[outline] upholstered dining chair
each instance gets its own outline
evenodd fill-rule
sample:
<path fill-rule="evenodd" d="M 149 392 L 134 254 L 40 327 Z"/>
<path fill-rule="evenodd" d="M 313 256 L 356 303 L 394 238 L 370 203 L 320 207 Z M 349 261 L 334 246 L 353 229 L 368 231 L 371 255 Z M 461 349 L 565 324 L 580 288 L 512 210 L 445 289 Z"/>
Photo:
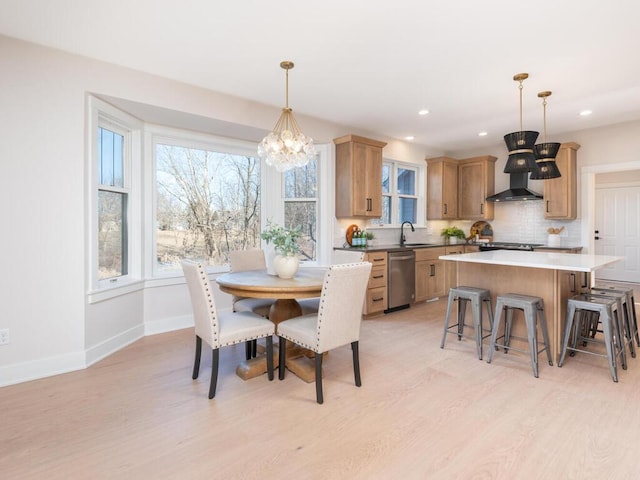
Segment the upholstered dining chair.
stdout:
<path fill-rule="evenodd" d="M 263 250 L 257 248 L 253 249 L 229 251 L 229 255 L 231 271 L 236 272 L 249 270 L 266 269 L 266 262 Z M 251 298 L 232 295 L 232 307 L 234 312 L 238 312 L 247 311 L 255 313 L 269 319 L 269 314 L 270 308 L 275 299 L 271 298 Z M 246 343 L 246 359 L 248 360 L 256 356 L 257 352 L 257 341 L 252 341 Z"/>
<path fill-rule="evenodd" d="M 331 258 L 331 265 L 335 264 L 356 263 L 364 261 L 365 251 L 333 250 Z M 318 312 L 320 301 L 319 297 L 298 300 L 302 311 L 302 315 L 305 315 Z"/>
<path fill-rule="evenodd" d="M 212 349 L 212 368 L 209 392 L 209 400 L 215 397 L 217 383 L 219 358 L 219 349 L 224 346 L 237 344 L 265 337 L 267 349 L 267 368 L 269 380 L 273 380 L 273 336 L 276 328 L 272 322 L 252 312 L 228 312 L 218 313 L 215 306 L 214 295 L 206 272 L 203 266 L 199 263 L 183 259 L 182 266 L 190 295 L 194 319 L 196 339 L 196 346 L 194 366 L 192 378 L 197 380 L 199 373 L 200 362 L 203 339 Z"/>
<path fill-rule="evenodd" d="M 371 268 L 371 263 L 367 262 L 331 265 L 325 275 L 322 288 L 318 313 L 305 315 L 280 322 L 277 326 L 277 333 L 279 337 L 279 379 L 283 380 L 285 376 L 286 348 L 289 341 L 313 351 L 315 355 L 315 378 L 317 403 L 323 404 L 322 373 L 322 365 L 323 353 L 350 343 L 352 350 L 354 374 L 356 386 L 361 386 L 361 380 L 359 364 L 359 340 L 362 309 Z"/>

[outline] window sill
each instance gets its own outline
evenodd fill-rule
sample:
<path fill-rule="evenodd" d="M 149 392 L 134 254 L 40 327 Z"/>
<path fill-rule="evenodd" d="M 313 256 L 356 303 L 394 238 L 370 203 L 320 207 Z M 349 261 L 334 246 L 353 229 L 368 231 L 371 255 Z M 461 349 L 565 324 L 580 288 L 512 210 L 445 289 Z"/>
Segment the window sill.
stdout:
<path fill-rule="evenodd" d="M 87 298 L 88 303 L 91 304 L 97 303 L 117 297 L 142 290 L 144 287 L 144 281 L 140 280 L 135 280 L 115 286 L 93 291 L 88 293 Z"/>

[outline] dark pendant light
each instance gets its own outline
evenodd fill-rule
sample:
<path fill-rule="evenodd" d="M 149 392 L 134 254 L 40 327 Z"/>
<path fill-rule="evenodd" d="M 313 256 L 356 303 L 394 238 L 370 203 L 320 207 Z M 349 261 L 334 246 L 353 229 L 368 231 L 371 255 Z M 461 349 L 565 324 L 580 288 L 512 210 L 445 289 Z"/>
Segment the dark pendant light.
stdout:
<path fill-rule="evenodd" d="M 560 143 L 555 143 L 547 142 L 546 137 L 546 112 L 547 98 L 552 94 L 551 90 L 538 93 L 538 97 L 543 99 L 543 137 L 544 143 L 534 145 L 534 150 L 537 168 L 532 170 L 530 178 L 533 179 L 543 180 L 561 177 L 561 175 L 555 160 L 561 145 Z"/>
<path fill-rule="evenodd" d="M 539 133 L 534 131 L 523 131 L 522 120 L 522 97 L 523 81 L 528 78 L 528 73 L 522 73 L 514 75 L 513 80 L 519 82 L 520 108 L 520 131 L 510 133 L 504 136 L 504 140 L 508 150 L 509 156 L 504 169 L 504 173 L 512 173 L 529 172 L 536 169 L 536 158 L 534 154 L 534 146 Z"/>

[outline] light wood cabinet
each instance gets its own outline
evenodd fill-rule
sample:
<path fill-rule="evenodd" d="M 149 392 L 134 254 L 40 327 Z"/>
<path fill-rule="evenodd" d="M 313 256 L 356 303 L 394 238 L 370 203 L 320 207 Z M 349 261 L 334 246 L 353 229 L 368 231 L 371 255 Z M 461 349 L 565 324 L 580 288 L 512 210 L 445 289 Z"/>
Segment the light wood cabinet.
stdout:
<path fill-rule="evenodd" d="M 468 220 L 489 220 L 494 218 L 494 202 L 486 202 L 486 197 L 494 193 L 495 185 L 495 164 L 497 157 L 487 155 L 460 160 L 458 163 L 458 218 Z"/>
<path fill-rule="evenodd" d="M 465 245 L 464 249 L 464 253 L 469 253 L 478 252 L 480 251 L 480 247 L 476 245 Z"/>
<path fill-rule="evenodd" d="M 386 143 L 354 135 L 347 135 L 333 140 L 336 147 L 336 173 L 335 178 L 336 218 L 365 217 L 379 218 L 382 214 L 382 150 Z"/>
<path fill-rule="evenodd" d="M 556 157 L 556 163 L 561 173 L 560 177 L 543 181 L 543 199 L 545 203 L 544 217 L 547 219 L 573 219 L 577 218 L 577 176 L 576 172 L 577 164 L 577 150 L 581 147 L 576 143 L 563 143 Z"/>
<path fill-rule="evenodd" d="M 427 220 L 445 220 L 458 218 L 458 161 L 454 159 L 446 157 L 427 159 Z"/>
<path fill-rule="evenodd" d="M 438 259 L 438 257 L 445 254 L 445 247 L 437 247 L 433 248 L 415 249 L 415 302 L 443 296 L 446 292 L 445 283 L 445 274 L 444 261 Z"/>
<path fill-rule="evenodd" d="M 427 220 L 490 220 L 494 218 L 494 206 L 492 202 L 487 202 L 486 197 L 494 193 L 495 185 L 495 163 L 497 158 L 489 155 L 464 159 L 459 161 L 448 157 L 439 157 L 427 159 Z"/>
<path fill-rule="evenodd" d="M 444 261 L 445 281 L 445 293 L 449 291 L 449 289 L 457 286 L 457 262 L 453 261 Z M 466 252 L 466 247 L 463 245 L 456 246 L 445 247 L 445 252 L 447 255 L 452 254 L 461 254 Z"/>
<path fill-rule="evenodd" d="M 366 316 L 370 316 L 384 312 L 387 307 L 387 277 L 388 273 L 387 268 L 387 252 L 381 251 L 379 252 L 372 252 L 365 254 L 364 260 L 371 263 L 372 267 L 367 288 L 366 297 L 363 314 Z"/>

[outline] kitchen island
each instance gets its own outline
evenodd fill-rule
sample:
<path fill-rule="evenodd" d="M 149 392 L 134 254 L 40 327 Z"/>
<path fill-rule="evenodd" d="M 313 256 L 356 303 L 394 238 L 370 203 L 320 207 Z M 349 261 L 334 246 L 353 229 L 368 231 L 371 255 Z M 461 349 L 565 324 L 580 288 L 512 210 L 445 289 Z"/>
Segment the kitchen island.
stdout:
<path fill-rule="evenodd" d="M 516 293 L 541 297 L 544 301 L 551 346 L 552 358 L 557 362 L 559 357 L 566 310 L 567 299 L 591 286 L 591 273 L 600 268 L 622 260 L 622 257 L 599 255 L 585 255 L 581 254 L 503 250 L 491 251 L 439 256 L 440 260 L 456 262 L 457 272 L 457 284 L 485 288 L 491 291 L 494 306 L 497 295 Z M 524 335 L 524 322 L 518 321 L 514 330 L 517 335 Z"/>

